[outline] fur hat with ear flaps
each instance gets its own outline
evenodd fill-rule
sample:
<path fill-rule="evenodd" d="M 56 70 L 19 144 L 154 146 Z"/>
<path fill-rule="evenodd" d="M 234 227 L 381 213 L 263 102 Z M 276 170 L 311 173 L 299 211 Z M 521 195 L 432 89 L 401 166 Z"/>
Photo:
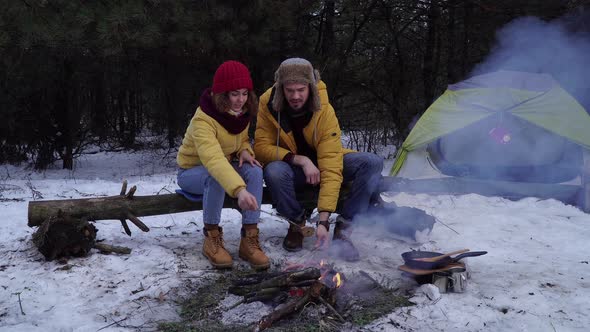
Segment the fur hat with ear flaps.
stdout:
<path fill-rule="evenodd" d="M 317 85 L 320 79 L 319 72 L 313 68 L 312 64 L 308 60 L 301 58 L 290 58 L 283 61 L 275 73 L 274 96 L 272 102 L 272 106 L 275 111 L 280 112 L 285 104 L 285 98 L 283 88 L 284 83 L 296 83 L 309 84 L 309 95 L 308 100 L 309 110 L 314 111 L 314 112 L 320 110 L 321 106 L 319 93 Z"/>

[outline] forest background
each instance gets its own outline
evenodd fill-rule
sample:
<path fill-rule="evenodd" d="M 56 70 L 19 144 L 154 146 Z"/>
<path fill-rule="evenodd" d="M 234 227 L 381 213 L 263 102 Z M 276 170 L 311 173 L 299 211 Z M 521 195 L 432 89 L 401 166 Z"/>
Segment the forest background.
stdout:
<path fill-rule="evenodd" d="M 259 95 L 272 85 L 275 69 L 287 57 L 306 57 L 319 69 L 328 86 L 330 99 L 353 148 L 373 151 L 379 146 L 400 145 L 415 120 L 448 85 L 466 78 L 493 50 L 497 42 L 497 31 L 515 19 L 532 16 L 543 22 L 558 22 L 566 32 L 587 37 L 590 30 L 588 1 L 540 0 L 408 0 L 314 1 L 227 0 L 215 1 L 173 0 L 107 0 L 93 1 L 71 0 L 4 0 L 0 18 L 0 163 L 26 163 L 36 169 L 45 169 L 59 160 L 65 169 L 73 169 L 76 156 L 100 149 L 110 151 L 147 148 L 147 144 L 167 148 L 171 159 L 197 106 L 200 92 L 210 85 L 214 71 L 224 60 L 235 59 L 247 64 L 253 75 L 255 90 Z M 590 94 L 587 88 L 572 92 L 576 97 Z M 137 138 L 148 133 L 160 138 L 146 141 Z"/>

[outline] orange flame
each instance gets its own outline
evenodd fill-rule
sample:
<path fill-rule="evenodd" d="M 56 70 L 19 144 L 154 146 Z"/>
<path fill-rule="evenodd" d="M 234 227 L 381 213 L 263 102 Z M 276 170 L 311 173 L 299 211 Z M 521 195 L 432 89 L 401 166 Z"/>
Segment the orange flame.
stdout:
<path fill-rule="evenodd" d="M 340 273 L 336 273 L 337 274 L 333 277 L 332 281 L 336 284 L 337 289 L 338 288 L 342 285 L 342 281 Z"/>
<path fill-rule="evenodd" d="M 323 259 L 320 261 L 320 267 L 323 267 L 326 263 Z"/>

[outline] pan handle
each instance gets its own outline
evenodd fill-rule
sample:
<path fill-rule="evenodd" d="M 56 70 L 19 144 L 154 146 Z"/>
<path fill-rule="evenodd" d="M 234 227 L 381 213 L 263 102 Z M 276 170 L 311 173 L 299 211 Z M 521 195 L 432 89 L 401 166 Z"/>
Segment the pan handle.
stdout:
<path fill-rule="evenodd" d="M 455 262 L 456 262 L 463 258 L 468 257 L 472 257 L 479 256 L 487 254 L 487 251 L 473 251 L 471 252 L 463 253 L 458 255 L 452 259 L 454 263 Z"/>
<path fill-rule="evenodd" d="M 447 253 L 438 255 L 439 256 L 427 257 L 419 258 L 415 258 L 413 259 L 417 261 L 428 262 L 435 262 L 453 255 L 462 253 L 467 252 L 470 250 L 468 249 L 460 249 L 462 250 L 458 250 L 451 252 Z"/>

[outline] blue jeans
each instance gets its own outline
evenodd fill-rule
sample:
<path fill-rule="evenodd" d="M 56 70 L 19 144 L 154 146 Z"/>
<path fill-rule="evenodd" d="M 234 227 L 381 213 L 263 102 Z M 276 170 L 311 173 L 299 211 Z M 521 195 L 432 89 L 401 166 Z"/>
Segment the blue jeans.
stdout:
<path fill-rule="evenodd" d="M 340 215 L 346 219 L 351 220 L 354 216 L 367 210 L 372 196 L 377 190 L 382 177 L 383 162 L 382 158 L 372 153 L 358 152 L 345 154 L 343 160 L 343 183 L 352 182 L 351 188 L 348 197 L 342 202 Z M 291 165 L 282 161 L 274 161 L 264 167 L 264 180 L 271 193 L 278 213 L 293 221 L 301 222 L 304 214 L 303 209 L 296 198 L 296 192 L 304 189 L 307 185 L 305 176 L 301 167 Z"/>
<path fill-rule="evenodd" d="M 226 193 L 219 183 L 212 177 L 204 166 L 197 166 L 190 169 L 179 169 L 177 177 L 177 182 L 181 189 L 192 194 L 203 195 L 203 221 L 207 224 L 219 224 L 221 217 L 221 211 L 223 206 Z M 238 167 L 238 162 L 232 162 L 232 166 L 244 180 L 246 184 L 246 189 L 256 198 L 259 208 L 262 200 L 262 189 L 263 185 L 262 178 L 262 169 L 257 166 L 253 166 L 247 163 L 242 164 L 241 168 Z M 260 211 L 242 211 L 242 224 L 257 224 L 260 216 Z"/>

